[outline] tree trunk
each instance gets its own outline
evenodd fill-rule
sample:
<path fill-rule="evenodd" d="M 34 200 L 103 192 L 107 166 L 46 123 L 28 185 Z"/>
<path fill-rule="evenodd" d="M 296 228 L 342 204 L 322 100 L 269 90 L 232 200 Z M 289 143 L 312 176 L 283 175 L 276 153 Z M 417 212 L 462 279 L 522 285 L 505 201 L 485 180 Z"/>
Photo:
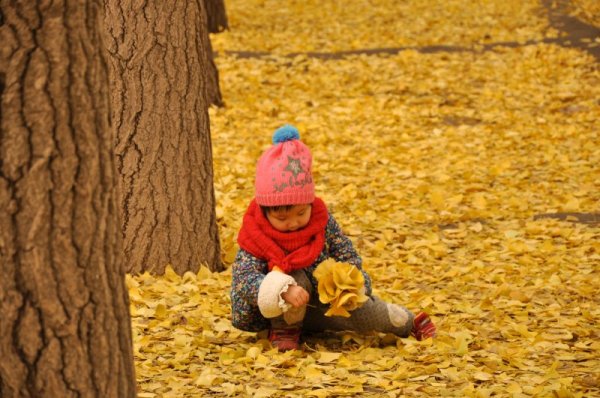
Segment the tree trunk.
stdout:
<path fill-rule="evenodd" d="M 219 33 L 228 28 L 228 22 L 224 0 L 203 0 L 204 8 L 206 12 L 207 16 L 206 20 L 209 33 Z M 209 38 L 208 45 L 210 46 L 208 55 L 209 67 L 207 91 L 209 105 L 223 106 L 222 96 L 220 90 L 218 70 L 214 62 L 214 54 L 212 49 L 212 45 Z"/>
<path fill-rule="evenodd" d="M 32 1 L 17 2 L 0 0 L 0 178 L 0 397 L 132 397 L 136 394 L 128 300 L 122 265 L 120 228 L 115 197 L 115 179 L 109 122 L 109 100 L 106 61 L 101 51 L 99 18 L 102 8 L 97 2 L 70 0 L 37 4 Z"/>
<path fill-rule="evenodd" d="M 209 38 L 208 43 L 209 48 L 208 65 L 208 71 L 207 76 L 208 80 L 207 85 L 207 102 L 218 107 L 224 106 L 224 104 L 220 90 L 219 79 L 219 75 L 218 70 L 214 61 L 214 53 L 212 49 L 212 45 Z"/>
<path fill-rule="evenodd" d="M 205 7 L 207 11 L 207 18 L 209 33 L 218 33 L 224 30 L 228 29 L 228 20 L 224 0 L 204 0 Z"/>
<path fill-rule="evenodd" d="M 129 0 L 105 0 L 105 18 L 108 48 L 111 58 L 112 123 L 116 131 L 116 159 L 121 178 L 119 187 L 125 244 L 124 252 L 127 272 L 135 273 L 148 271 L 161 274 L 168 263 L 179 273 L 190 271 L 196 272 L 201 264 L 207 264 L 212 271 L 221 270 L 220 253 L 213 186 L 212 155 L 208 114 L 207 88 L 209 65 L 209 41 L 202 2 L 149 0 L 145 2 L 136 2 Z"/>

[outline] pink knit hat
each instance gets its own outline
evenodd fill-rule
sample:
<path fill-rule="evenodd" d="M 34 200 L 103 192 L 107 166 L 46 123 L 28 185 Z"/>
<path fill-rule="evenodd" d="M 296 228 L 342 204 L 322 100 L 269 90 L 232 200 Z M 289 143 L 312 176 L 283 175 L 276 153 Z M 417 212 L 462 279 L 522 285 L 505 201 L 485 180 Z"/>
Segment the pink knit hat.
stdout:
<path fill-rule="evenodd" d="M 290 125 L 286 125 L 276 130 L 273 136 L 273 146 L 264 152 L 258 160 L 255 184 L 255 197 L 258 204 L 264 206 L 274 206 L 304 204 L 312 203 L 314 199 L 314 185 L 311 172 L 312 162 L 312 156 L 308 147 L 301 142 L 298 130 Z"/>

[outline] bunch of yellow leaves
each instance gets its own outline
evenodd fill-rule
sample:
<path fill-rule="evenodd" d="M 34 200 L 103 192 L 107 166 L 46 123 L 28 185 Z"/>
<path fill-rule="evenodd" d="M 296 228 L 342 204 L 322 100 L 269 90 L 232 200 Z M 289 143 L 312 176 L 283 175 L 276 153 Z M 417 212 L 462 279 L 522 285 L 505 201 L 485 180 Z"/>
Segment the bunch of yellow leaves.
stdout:
<path fill-rule="evenodd" d="M 330 303 L 330 309 L 324 314 L 327 316 L 335 316 L 350 317 L 349 311 L 355 310 L 363 304 L 369 298 L 365 295 L 364 278 L 360 270 L 350 263 L 338 262 L 332 259 L 328 259 L 320 263 L 313 273 L 318 282 L 318 286 L 319 300 L 325 304 Z"/>

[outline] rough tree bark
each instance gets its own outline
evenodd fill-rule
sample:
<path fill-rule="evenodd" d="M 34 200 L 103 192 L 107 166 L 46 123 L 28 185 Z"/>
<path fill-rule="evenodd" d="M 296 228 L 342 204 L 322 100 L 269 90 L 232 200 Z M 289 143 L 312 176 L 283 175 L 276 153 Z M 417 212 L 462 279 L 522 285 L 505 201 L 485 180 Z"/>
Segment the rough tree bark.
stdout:
<path fill-rule="evenodd" d="M 120 224 L 115 196 L 115 179 L 109 122 L 108 66 L 101 50 L 99 18 L 103 8 L 97 2 L 72 0 L 38 3 L 0 0 L 0 178 L 0 397 L 134 397 L 136 392 L 128 300 L 122 264 Z"/>
<path fill-rule="evenodd" d="M 207 86 L 209 65 L 209 41 L 205 14 L 202 1 L 172 1 L 152 0 L 141 2 L 126 0 L 105 0 L 105 22 L 107 30 L 107 47 L 110 54 L 112 103 L 112 122 L 116 132 L 116 161 L 121 178 L 119 187 L 125 244 L 124 251 L 127 271 L 133 273 L 145 271 L 161 274 L 168 263 L 180 274 L 188 270 L 196 272 L 201 264 L 207 264 L 212 271 L 222 270 L 215 210 L 212 167 L 212 153 L 208 114 Z"/>

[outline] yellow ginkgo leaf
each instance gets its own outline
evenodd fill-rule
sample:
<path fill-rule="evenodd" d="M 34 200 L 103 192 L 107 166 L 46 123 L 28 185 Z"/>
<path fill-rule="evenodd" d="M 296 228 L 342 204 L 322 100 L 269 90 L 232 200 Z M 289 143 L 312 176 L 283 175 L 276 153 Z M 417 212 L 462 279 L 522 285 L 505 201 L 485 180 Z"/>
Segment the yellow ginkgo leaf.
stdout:
<path fill-rule="evenodd" d="M 313 273 L 314 277 L 319 281 L 326 275 L 332 274 L 333 270 L 337 264 L 336 260 L 330 259 L 326 259 L 318 265 L 318 266 Z"/>
<path fill-rule="evenodd" d="M 368 300 L 368 297 L 364 293 L 364 288 L 355 293 L 346 293 L 341 296 L 340 301 L 347 310 L 351 311 L 356 309 L 362 305 L 362 304 Z"/>
<path fill-rule="evenodd" d="M 325 316 L 329 316 L 329 317 L 333 316 L 350 317 L 350 313 L 344 308 L 339 306 L 333 305 L 331 305 L 331 306 L 325 314 Z"/>
<path fill-rule="evenodd" d="M 321 302 L 325 303 L 329 303 L 335 298 L 336 294 L 336 287 L 332 275 L 327 275 L 322 278 L 318 285 L 318 291 Z"/>
<path fill-rule="evenodd" d="M 338 301 L 337 301 L 339 306 L 350 305 L 354 303 L 356 303 L 357 294 L 352 292 L 343 292 L 339 297 Z"/>
<path fill-rule="evenodd" d="M 364 278 L 361 272 L 355 267 L 349 264 L 349 267 L 342 267 L 334 268 L 333 273 L 333 278 L 337 287 L 342 290 L 347 289 L 355 289 L 360 287 L 364 285 Z"/>

